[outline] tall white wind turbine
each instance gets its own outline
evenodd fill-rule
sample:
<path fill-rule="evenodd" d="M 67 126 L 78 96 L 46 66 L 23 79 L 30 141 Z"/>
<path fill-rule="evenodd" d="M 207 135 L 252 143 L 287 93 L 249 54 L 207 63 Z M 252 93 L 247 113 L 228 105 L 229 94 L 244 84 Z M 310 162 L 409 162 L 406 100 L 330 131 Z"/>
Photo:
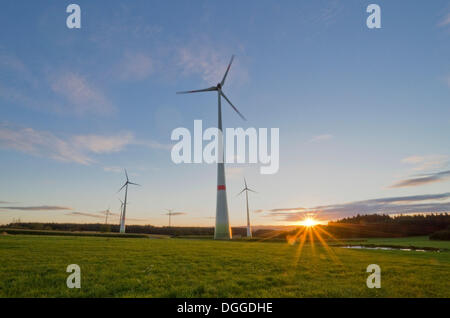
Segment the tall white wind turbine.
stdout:
<path fill-rule="evenodd" d="M 225 179 L 223 141 L 219 138 L 219 148 L 222 152 L 222 158 L 219 158 L 217 166 L 217 190 L 216 213 L 216 218 L 214 238 L 217 239 L 224 239 L 226 240 L 231 239 L 232 235 L 229 223 L 229 219 L 227 202 L 226 191 L 226 183 Z M 214 86 L 205 89 L 177 92 L 177 94 L 185 94 L 203 92 L 217 91 L 218 99 L 218 128 L 222 133 L 222 121 L 221 98 L 223 97 L 238 115 L 244 120 L 246 120 L 245 118 L 226 96 L 222 90 L 227 76 L 234 58 L 233 55 L 221 82 Z"/>
<path fill-rule="evenodd" d="M 120 188 L 118 192 L 120 192 L 124 187 L 125 189 L 125 197 L 124 199 L 122 212 L 120 222 L 120 233 L 125 233 L 125 221 L 126 215 L 127 199 L 128 185 L 135 185 L 139 186 L 140 185 L 129 181 L 128 175 L 126 170 L 125 168 L 126 181 L 124 185 Z"/>
<path fill-rule="evenodd" d="M 256 193 L 258 193 L 257 192 L 249 188 L 248 189 L 247 183 L 245 177 L 244 179 L 244 188 L 238 195 L 242 194 L 245 190 L 246 199 L 246 203 L 247 219 L 247 237 L 251 238 L 252 237 L 252 233 L 250 221 L 249 207 L 248 198 L 248 191 L 250 191 Z"/>

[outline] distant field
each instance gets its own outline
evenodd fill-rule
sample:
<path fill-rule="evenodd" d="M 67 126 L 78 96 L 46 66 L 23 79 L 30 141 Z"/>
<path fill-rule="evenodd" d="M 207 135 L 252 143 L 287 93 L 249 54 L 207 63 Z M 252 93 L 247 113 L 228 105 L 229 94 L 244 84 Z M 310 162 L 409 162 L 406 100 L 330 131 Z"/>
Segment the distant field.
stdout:
<path fill-rule="evenodd" d="M 159 239 L 57 236 L 5 235 L 0 237 L 0 297 L 450 297 L 450 252 L 420 252 L 369 250 L 353 250 L 336 247 L 325 248 L 318 244 L 304 244 L 301 254 L 297 244 L 233 241 L 229 242 L 191 239 Z M 366 266 L 374 263 L 381 266 L 381 289 L 367 289 L 366 284 Z M 81 268 L 81 289 L 67 289 L 66 284 L 66 267 L 70 264 L 78 264 Z M 424 238 L 408 238 L 411 243 L 434 247 L 440 243 L 440 248 L 450 248 L 450 242 L 428 241 Z M 406 239 L 388 239 L 389 244 L 404 244 Z M 378 238 L 372 242 L 381 242 Z"/>
<path fill-rule="evenodd" d="M 76 231 L 66 231 L 44 230 L 18 229 L 4 228 L 0 228 L 0 234 L 6 233 L 15 235 L 20 234 L 33 235 L 56 236 L 85 236 L 108 237 L 135 238 L 168 238 L 168 235 L 150 234 L 121 233 L 103 232 L 94 232 L 82 231 L 84 232 Z"/>

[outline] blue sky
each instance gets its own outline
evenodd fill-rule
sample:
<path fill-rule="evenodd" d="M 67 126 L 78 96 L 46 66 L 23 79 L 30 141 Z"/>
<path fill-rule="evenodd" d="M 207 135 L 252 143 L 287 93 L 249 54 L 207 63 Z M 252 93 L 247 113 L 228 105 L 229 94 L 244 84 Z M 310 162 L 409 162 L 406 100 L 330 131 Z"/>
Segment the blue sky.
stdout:
<path fill-rule="evenodd" d="M 382 29 L 366 28 L 366 7 L 371 1 L 170 1 L 75 1 L 82 9 L 82 28 L 78 30 L 66 28 L 66 7 L 71 1 L 10 1 L 3 3 L 0 17 L 0 223 L 7 223 L 16 217 L 23 221 L 100 222 L 105 208 L 118 214 L 121 194 L 116 193 L 124 181 L 123 168 L 127 168 L 133 180 L 143 186 L 130 189 L 128 223 L 167 225 L 166 208 L 187 212 L 173 219 L 174 225 L 212 225 L 215 211 L 216 167 L 208 164 L 175 165 L 170 158 L 170 133 L 177 127 L 192 128 L 194 119 L 202 119 L 204 127 L 216 126 L 217 116 L 216 98 L 213 94 L 175 95 L 175 91 L 212 86 L 219 81 L 232 54 L 237 55 L 224 91 L 248 119 L 245 123 L 227 106 L 223 113 L 225 127 L 280 128 L 280 170 L 274 175 L 259 175 L 259 165 L 231 165 L 227 167 L 227 186 L 231 225 L 245 225 L 244 198 L 235 195 L 241 190 L 244 176 L 259 193 L 250 197 L 253 224 L 291 224 L 313 210 L 324 220 L 351 215 L 357 212 L 377 213 L 450 211 L 450 164 L 450 1 L 377 1 L 381 8 Z"/>

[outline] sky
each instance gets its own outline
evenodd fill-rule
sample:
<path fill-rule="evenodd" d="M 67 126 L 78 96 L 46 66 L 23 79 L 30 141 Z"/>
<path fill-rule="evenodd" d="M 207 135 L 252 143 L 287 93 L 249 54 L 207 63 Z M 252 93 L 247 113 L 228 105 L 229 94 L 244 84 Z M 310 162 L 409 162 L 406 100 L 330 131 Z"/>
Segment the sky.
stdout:
<path fill-rule="evenodd" d="M 219 83 L 232 54 L 236 56 L 223 90 L 248 120 L 243 122 L 228 105 L 223 105 L 224 127 L 280 128 L 280 165 L 277 174 L 260 175 L 260 164 L 231 164 L 226 166 L 227 190 L 231 226 L 245 226 L 245 196 L 237 196 L 243 187 L 243 177 L 256 192 L 249 195 L 252 223 L 258 225 L 294 224 L 311 214 L 324 221 L 365 213 L 450 212 L 450 1 L 277 1 L 271 0 L 225 1 L 27 1 L 2 2 L 0 14 L 0 225 L 19 219 L 23 222 L 103 222 L 106 208 L 112 211 L 112 222 L 117 223 L 122 193 L 117 192 L 125 180 L 123 169 L 128 169 L 131 181 L 142 184 L 129 189 L 127 224 L 168 225 L 167 208 L 179 212 L 171 219 L 174 226 L 210 226 L 214 224 L 216 192 L 216 166 L 212 164 L 174 164 L 171 159 L 171 132 L 178 127 L 193 129 L 194 120 L 202 119 L 204 128 L 217 126 L 217 98 L 214 94 L 176 95 L 176 91 L 208 87 Z M 368 29 L 366 7 L 373 2 L 381 7 L 381 29 Z M 72 2 L 81 7 L 81 29 L 68 29 L 66 8 Z"/>

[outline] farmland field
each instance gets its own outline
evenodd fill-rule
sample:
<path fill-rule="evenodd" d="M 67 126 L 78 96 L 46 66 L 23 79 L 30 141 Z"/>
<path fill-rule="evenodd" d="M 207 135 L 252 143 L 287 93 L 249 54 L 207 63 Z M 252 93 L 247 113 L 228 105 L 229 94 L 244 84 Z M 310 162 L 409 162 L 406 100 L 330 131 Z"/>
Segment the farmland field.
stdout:
<path fill-rule="evenodd" d="M 386 239 L 387 243 L 407 246 L 419 243 L 423 247 L 439 247 L 445 249 L 440 252 L 424 252 L 387 250 L 356 250 L 306 243 L 300 251 L 298 244 L 292 245 L 276 242 L 215 241 L 211 240 L 128 238 L 16 235 L 0 235 L 0 297 L 450 297 L 450 242 L 432 242 L 426 238 Z M 381 268 L 381 289 L 369 289 L 366 285 L 366 267 L 370 264 L 378 264 Z M 66 285 L 66 267 L 70 264 L 78 264 L 81 269 L 81 289 L 69 289 Z"/>

